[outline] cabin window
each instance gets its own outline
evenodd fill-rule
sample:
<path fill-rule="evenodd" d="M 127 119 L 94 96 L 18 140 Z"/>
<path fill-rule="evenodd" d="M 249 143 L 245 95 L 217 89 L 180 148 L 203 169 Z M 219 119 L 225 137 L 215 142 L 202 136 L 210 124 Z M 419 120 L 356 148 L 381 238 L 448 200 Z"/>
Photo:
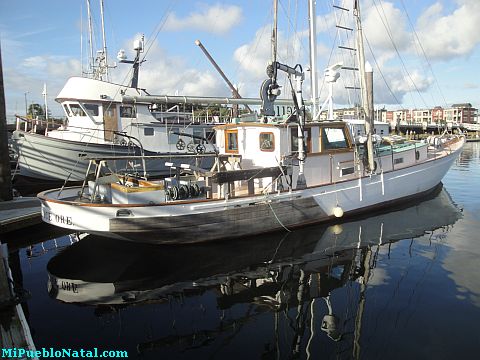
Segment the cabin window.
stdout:
<path fill-rule="evenodd" d="M 171 128 L 171 129 L 168 134 L 168 140 L 169 144 L 176 144 L 179 138 L 179 135 L 173 133 L 179 133 L 179 128 Z"/>
<path fill-rule="evenodd" d="M 144 128 L 144 136 L 153 136 L 154 134 L 154 128 Z"/>
<path fill-rule="evenodd" d="M 135 118 L 136 116 L 135 109 L 133 106 L 123 105 L 121 106 L 120 107 L 120 117 L 125 118 Z"/>
<path fill-rule="evenodd" d="M 327 128 L 323 127 L 321 130 L 322 150 L 344 149 L 348 148 L 348 144 L 345 133 L 343 128 Z"/>
<path fill-rule="evenodd" d="M 203 138 L 204 136 L 203 128 L 193 128 L 193 134 L 194 136 Z M 203 142 L 203 140 L 198 138 L 193 138 L 193 142 L 196 144 L 199 144 Z"/>
<path fill-rule="evenodd" d="M 291 131 L 291 147 L 293 153 L 298 152 L 298 133 L 297 128 L 292 128 Z M 306 152 L 309 153 L 311 152 L 311 128 L 306 128 L 308 129 L 304 129 L 304 144 L 306 144 Z"/>
<path fill-rule="evenodd" d="M 341 174 L 342 178 L 344 176 L 353 174 L 355 171 L 354 167 L 349 167 L 347 168 L 342 168 L 341 170 Z"/>
<path fill-rule="evenodd" d="M 259 140 L 260 150 L 263 151 L 274 151 L 275 148 L 274 135 L 272 132 L 261 132 L 259 136 Z"/>
<path fill-rule="evenodd" d="M 99 105 L 95 104 L 83 104 L 83 106 L 86 110 L 89 115 L 92 116 L 98 116 L 99 114 Z"/>
<path fill-rule="evenodd" d="M 63 107 L 65 112 L 67 116 L 72 116 L 72 115 L 69 108 L 67 104 L 64 104 Z"/>
<path fill-rule="evenodd" d="M 215 143 L 216 141 L 216 135 L 215 131 L 206 131 L 206 136 L 205 136 L 207 140 L 211 143 Z"/>
<path fill-rule="evenodd" d="M 238 153 L 238 131 L 236 130 L 227 130 L 225 134 L 225 151 L 227 152 L 234 153 Z"/>
<path fill-rule="evenodd" d="M 395 166 L 396 164 L 400 164 L 404 162 L 404 159 L 402 158 L 396 158 L 395 160 L 394 158 L 394 162 Z"/>
<path fill-rule="evenodd" d="M 75 104 L 70 104 L 69 106 L 73 117 L 74 116 L 86 116 L 86 115 L 80 106 L 81 105 Z"/>

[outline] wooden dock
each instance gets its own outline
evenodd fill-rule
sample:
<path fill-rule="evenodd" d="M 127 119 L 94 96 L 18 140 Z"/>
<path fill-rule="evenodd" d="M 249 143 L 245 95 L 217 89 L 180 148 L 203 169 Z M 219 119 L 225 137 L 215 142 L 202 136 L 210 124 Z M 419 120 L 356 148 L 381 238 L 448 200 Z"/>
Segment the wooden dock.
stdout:
<path fill-rule="evenodd" d="M 32 353 L 36 351 L 31 335 L 30 330 L 21 305 L 17 296 L 14 291 L 13 282 L 8 262 L 8 253 L 6 244 L 0 244 L 0 349 L 23 349 Z M 24 356 L 22 357 L 15 357 L 21 359 L 28 359 Z M 32 359 L 38 359 L 36 356 Z"/>
<path fill-rule="evenodd" d="M 21 197 L 13 200 L 0 202 L 0 234 L 6 233 L 12 231 L 21 229 L 30 226 L 42 223 L 41 215 L 40 202 L 36 197 Z"/>

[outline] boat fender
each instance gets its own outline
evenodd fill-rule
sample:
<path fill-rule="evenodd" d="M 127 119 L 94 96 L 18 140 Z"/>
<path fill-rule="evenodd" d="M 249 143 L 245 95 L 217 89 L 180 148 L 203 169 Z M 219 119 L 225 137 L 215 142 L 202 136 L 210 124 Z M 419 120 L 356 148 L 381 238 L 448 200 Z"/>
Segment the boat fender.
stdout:
<path fill-rule="evenodd" d="M 344 213 L 343 209 L 339 206 L 337 206 L 333 208 L 333 215 L 338 218 L 343 217 Z"/>

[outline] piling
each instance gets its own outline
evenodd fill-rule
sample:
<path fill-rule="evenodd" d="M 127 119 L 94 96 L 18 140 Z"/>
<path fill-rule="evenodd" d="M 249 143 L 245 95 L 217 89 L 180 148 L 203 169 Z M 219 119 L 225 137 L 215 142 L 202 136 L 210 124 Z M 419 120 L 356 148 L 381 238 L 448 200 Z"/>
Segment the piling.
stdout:
<path fill-rule="evenodd" d="M 11 272 L 8 263 L 8 252 L 6 244 L 0 244 L 0 348 L 5 350 L 22 349 L 31 353 L 35 353 L 35 348 L 27 321 L 20 302 L 21 300 L 15 292 Z M 15 358 L 26 359 L 27 356 L 15 357 Z M 32 359 L 38 359 L 38 356 L 33 356 Z"/>
<path fill-rule="evenodd" d="M 5 201 L 12 200 L 13 196 L 12 191 L 12 186 L 9 154 L 8 143 L 8 135 L 6 119 L 6 112 L 5 99 L 3 75 L 3 70 L 1 54 L 1 43 L 0 46 L 0 201 Z"/>

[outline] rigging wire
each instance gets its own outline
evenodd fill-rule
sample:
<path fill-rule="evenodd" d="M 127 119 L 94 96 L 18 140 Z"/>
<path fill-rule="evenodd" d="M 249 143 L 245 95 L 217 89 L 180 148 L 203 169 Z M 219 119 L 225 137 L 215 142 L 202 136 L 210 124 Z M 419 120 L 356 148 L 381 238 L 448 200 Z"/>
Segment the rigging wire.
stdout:
<path fill-rule="evenodd" d="M 409 15 L 403 0 L 399 0 L 403 8 L 410 25 L 413 32 L 420 48 L 426 61 L 432 75 L 434 79 L 436 85 L 446 107 L 448 107 L 448 104 L 444 95 L 442 91 L 438 80 L 433 70 L 433 68 L 430 61 L 429 60 L 425 50 L 416 31 L 412 21 Z"/>
<path fill-rule="evenodd" d="M 388 82 L 378 63 L 367 37 L 365 37 L 365 40 L 367 44 L 369 50 L 376 67 L 382 78 L 387 88 L 392 96 L 395 100 L 397 104 L 401 107 L 402 110 L 405 110 L 398 98 L 397 98 L 395 94 L 388 83 Z"/>
<path fill-rule="evenodd" d="M 377 0 L 373 0 L 373 3 L 382 23 L 391 42 L 394 48 L 394 49 L 398 56 L 404 70 L 411 83 L 415 89 L 419 96 L 425 107 L 428 107 L 426 102 L 420 91 L 416 85 L 411 75 L 406 66 L 405 62 L 402 57 L 398 48 L 393 38 L 391 29 L 388 23 L 387 17 L 381 1 L 380 4 L 381 12 L 377 3 Z M 383 12 L 383 17 L 382 15 Z"/>

